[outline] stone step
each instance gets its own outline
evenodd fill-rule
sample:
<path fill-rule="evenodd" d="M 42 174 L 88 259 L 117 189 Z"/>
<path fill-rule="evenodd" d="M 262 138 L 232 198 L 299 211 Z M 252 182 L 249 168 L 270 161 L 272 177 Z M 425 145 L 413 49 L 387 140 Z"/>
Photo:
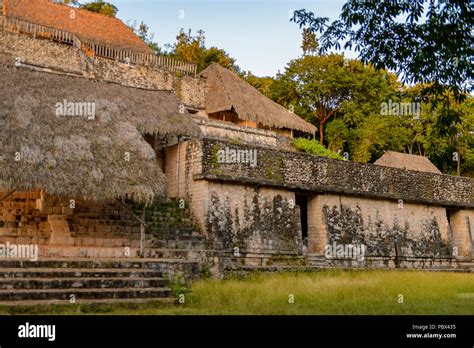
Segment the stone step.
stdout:
<path fill-rule="evenodd" d="M 190 259 L 194 260 L 199 259 L 207 255 L 212 255 L 220 253 L 220 251 L 214 250 L 200 250 L 178 249 L 164 249 L 150 248 L 145 250 L 145 257 L 161 259 L 162 258 L 170 258 L 184 260 L 182 259 L 188 260 Z"/>
<path fill-rule="evenodd" d="M 109 216 L 103 216 L 103 215 L 95 217 L 86 217 L 74 215 L 70 217 L 69 216 L 68 221 L 71 226 L 96 226 L 99 224 L 109 226 L 117 226 L 130 227 L 139 226 L 139 223 L 135 220 L 127 218 L 129 217 L 120 216 L 113 218 Z"/>
<path fill-rule="evenodd" d="M 100 209 L 96 209 L 92 208 L 88 210 L 84 209 L 80 209 L 76 208 L 74 211 L 76 216 L 86 217 L 90 217 L 94 218 L 99 217 L 110 216 L 115 218 L 118 217 L 126 217 L 130 220 L 136 221 L 134 215 L 139 215 L 128 211 L 113 209 Z M 190 211 L 189 209 L 181 209 L 178 207 L 171 207 L 153 211 L 149 211 L 146 213 L 147 217 L 172 217 L 170 218 L 179 217 L 186 217 Z"/>
<path fill-rule="evenodd" d="M 203 250 L 222 249 L 222 243 L 214 242 L 205 240 L 202 238 L 197 239 L 181 240 L 163 240 L 153 239 L 147 241 L 146 247 L 154 249 L 164 249 L 162 248 L 171 249 L 176 249 L 199 250 Z"/>
<path fill-rule="evenodd" d="M 267 273 L 290 272 L 300 272 L 317 271 L 323 268 L 315 266 L 241 266 L 235 267 L 229 267 L 224 270 L 225 277 L 232 277 L 236 275 L 247 275 L 257 273 Z"/>
<path fill-rule="evenodd" d="M 116 246 L 104 246 L 90 245 L 92 242 L 80 246 L 78 245 L 65 247 L 41 245 L 39 249 L 40 260 L 46 260 L 49 258 L 83 258 L 92 260 L 107 258 L 116 260 L 126 261 L 139 258 L 140 254 L 140 241 L 134 241 L 129 246 L 117 246 L 123 244 L 117 239 Z M 165 261 L 169 259 L 182 259 L 184 253 L 201 253 L 206 251 L 221 250 L 218 245 L 198 245 L 194 246 L 184 245 L 178 245 L 174 243 L 167 246 L 162 244 L 160 248 L 156 248 L 145 245 L 145 251 L 146 257 L 155 262 Z M 152 253 L 153 250 L 163 250 L 163 253 Z M 89 266 L 84 267 L 88 268 Z"/>
<path fill-rule="evenodd" d="M 78 258 L 60 258 L 56 259 L 40 259 L 36 261 L 26 260 L 15 260 L 11 259 L 7 260 L 0 260 L 0 269 L 5 268 L 80 268 L 103 269 L 158 269 L 160 265 L 164 265 L 189 262 L 192 263 L 192 261 L 187 261 L 172 259 L 159 259 L 161 260 L 147 258 L 139 259 L 136 258 L 132 259 L 122 258 L 124 259 L 100 259 Z"/>
<path fill-rule="evenodd" d="M 464 267 L 468 267 L 469 268 L 474 267 L 474 262 L 460 262 L 460 264 L 459 262 L 460 266 Z"/>
<path fill-rule="evenodd" d="M 474 262 L 460 262 L 459 264 L 459 268 L 464 271 L 470 272 L 474 272 Z"/>
<path fill-rule="evenodd" d="M 41 289 L 63 289 L 69 291 L 73 291 L 73 289 L 88 289 L 125 288 L 166 288 L 168 285 L 168 281 L 162 278 L 116 278 L 111 277 L 103 278 L 76 277 L 74 278 L 31 278 L 24 277 L 20 278 L 0 279 L 0 290 L 5 289 L 5 290 L 32 289 L 38 290 Z"/>
<path fill-rule="evenodd" d="M 31 300 L 35 301 L 42 300 L 71 300 L 71 295 L 74 295 L 75 299 L 82 300 L 112 299 L 151 298 L 165 298 L 173 296 L 170 288 L 108 288 L 106 289 L 24 289 L 6 290 L 4 289 L 0 290 L 0 302 L 13 301 L 18 301 Z"/>
<path fill-rule="evenodd" d="M 196 260 L 180 259 L 172 258 L 168 259 L 162 258 L 139 258 L 103 259 L 99 258 L 95 259 L 89 258 L 62 258 L 48 259 L 44 258 L 37 261 L 23 260 L 0 260 L 0 274 L 12 275 L 16 277 L 21 277 L 20 272 L 26 270 L 25 278 L 29 273 L 34 277 L 35 272 L 63 272 L 71 277 L 75 277 L 72 273 L 82 270 L 87 269 L 87 273 L 82 273 L 86 276 L 93 277 L 103 275 L 103 273 L 112 271 L 123 272 L 124 276 L 133 276 L 134 273 L 139 274 L 150 271 L 159 272 L 153 277 L 158 277 L 165 276 L 169 279 L 182 279 L 189 281 L 198 278 L 201 270 L 200 263 Z M 105 275 L 109 277 L 112 275 Z"/>
<path fill-rule="evenodd" d="M 121 304 L 137 304 L 150 303 L 171 304 L 175 304 L 177 299 L 170 297 L 164 297 L 162 298 L 128 298 L 106 299 L 90 299 L 84 300 L 76 298 L 75 304 L 78 305 L 84 304 L 87 305 L 98 305 Z M 70 299 L 66 300 L 33 300 L 11 301 L 6 302 L 4 301 L 0 301 L 0 306 L 5 306 L 10 307 L 19 306 L 23 307 L 34 306 L 44 306 L 59 305 L 70 306 L 71 304 Z"/>
<path fill-rule="evenodd" d="M 158 240 L 165 240 L 163 241 L 172 240 L 189 240 L 194 241 L 205 240 L 205 237 L 200 234 L 196 229 L 183 227 L 184 228 L 174 228 L 170 229 L 166 228 L 151 228 L 147 230 L 147 238 L 152 238 Z"/>
<path fill-rule="evenodd" d="M 173 241 L 186 243 L 187 242 L 205 243 L 208 242 L 203 236 L 195 234 L 187 234 L 165 233 L 161 233 L 157 231 L 147 232 L 146 235 L 147 242 L 152 243 L 172 243 Z M 137 233 L 122 233 L 118 232 L 111 234 L 112 233 L 96 232 L 92 235 L 88 232 L 72 232 L 72 236 L 75 238 L 94 239 L 104 242 L 107 240 L 116 239 L 125 239 L 129 241 L 136 240 L 140 240 L 140 234 L 137 230 Z"/>
<path fill-rule="evenodd" d="M 137 269 L 101 269 L 79 268 L 0 268 L 0 278 L 13 278 L 17 279 L 28 278 L 78 278 L 82 277 L 91 278 L 124 278 L 128 277 L 137 278 L 163 278 L 163 273 L 155 270 Z"/>
<path fill-rule="evenodd" d="M 124 238 L 133 240 L 134 239 L 140 238 L 140 226 L 135 226 L 130 227 L 124 226 L 116 226 L 96 225 L 92 226 L 82 225 L 71 225 L 70 229 L 74 237 L 97 238 Z M 195 238 L 203 238 L 195 228 L 183 226 L 184 225 L 178 225 L 174 227 L 148 227 L 146 231 L 147 238 L 153 238 L 165 240 L 183 240 Z"/>
<path fill-rule="evenodd" d="M 327 260 L 324 256 L 316 255 L 307 255 L 305 258 L 306 264 L 313 267 L 325 267 L 328 265 Z"/>

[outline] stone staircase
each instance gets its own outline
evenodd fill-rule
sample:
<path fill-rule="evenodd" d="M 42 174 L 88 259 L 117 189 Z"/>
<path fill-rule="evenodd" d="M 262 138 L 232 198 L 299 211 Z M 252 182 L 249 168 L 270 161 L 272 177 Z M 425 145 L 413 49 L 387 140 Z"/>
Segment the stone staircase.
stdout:
<path fill-rule="evenodd" d="M 74 259 L 48 260 L 35 261 L 5 260 L 0 261 L 0 305 L 85 304 L 136 303 L 154 301 L 174 303 L 173 295 L 168 281 L 163 274 L 168 270 L 166 262 L 142 259 L 126 260 L 100 260 Z"/>
<path fill-rule="evenodd" d="M 35 207 L 40 193 L 35 191 L 30 193 L 16 193 L 0 203 L 0 243 L 38 244 L 39 256 L 37 261 L 16 260 L 0 258 L 0 305 L 61 304 L 70 304 L 73 297 L 78 304 L 161 301 L 170 302 L 174 301 L 169 285 L 170 281 L 181 284 L 199 277 L 208 256 L 213 256 L 212 247 L 196 228 L 189 210 L 179 208 L 179 203 L 175 201 L 159 202 L 146 210 L 146 241 L 144 258 L 138 258 L 140 245 L 140 224 L 136 218 L 138 214 L 133 207 L 125 207 L 119 203 L 103 204 L 77 201 L 76 208 L 67 214 L 58 215 L 58 222 Z M 51 228 L 60 223 L 59 230 L 67 231 L 69 237 L 66 242 L 53 238 Z M 64 210 L 52 212 L 62 214 Z M 208 272 L 208 267 L 203 270 Z"/>
<path fill-rule="evenodd" d="M 474 273 L 474 262 L 460 262 L 459 265 L 459 269 L 465 272 L 469 272 Z"/>
<path fill-rule="evenodd" d="M 96 205 L 90 204 L 86 205 L 78 205 L 68 222 L 74 242 L 74 247 L 81 248 L 89 254 L 78 255 L 85 257 L 97 257 L 101 255 L 94 255 L 94 248 L 105 257 L 120 257 L 126 247 L 132 249 L 132 256 L 137 256 L 140 244 L 140 224 L 136 218 L 141 215 L 140 207 L 125 208 L 119 204 Z M 215 250 L 221 250 L 221 244 L 209 241 L 199 233 L 199 229 L 194 222 L 189 209 L 180 209 L 178 201 L 168 201 L 158 203 L 147 209 L 145 215 L 146 225 L 145 258 L 188 260 L 199 260 L 213 254 Z"/>

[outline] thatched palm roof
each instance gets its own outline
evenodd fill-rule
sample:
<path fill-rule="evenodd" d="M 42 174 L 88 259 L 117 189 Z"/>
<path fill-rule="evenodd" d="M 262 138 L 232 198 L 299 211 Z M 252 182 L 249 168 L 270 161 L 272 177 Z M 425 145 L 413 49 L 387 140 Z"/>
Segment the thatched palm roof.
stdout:
<path fill-rule="evenodd" d="M 45 26 L 73 33 L 82 40 L 124 50 L 129 50 L 144 53 L 151 53 L 151 49 L 120 20 L 109 16 L 78 8 L 73 8 L 63 4 L 53 2 L 49 0 L 3 0 L 6 9 L 5 14 L 6 16 L 23 20 L 28 22 Z M 74 17 L 71 19 L 71 11 L 74 11 Z"/>
<path fill-rule="evenodd" d="M 442 174 L 441 172 L 427 157 L 396 152 L 391 151 L 387 151 L 373 164 L 389 167 L 398 168 L 417 171 L 434 173 L 438 174 Z"/>
<path fill-rule="evenodd" d="M 128 195 L 139 201 L 147 201 L 166 194 L 166 179 L 156 161 L 156 155 L 152 148 L 144 139 L 141 133 L 154 133 L 162 135 L 178 134 L 197 137 L 200 133 L 199 127 L 185 114 L 178 114 L 178 101 L 175 95 L 169 92 L 148 91 L 102 82 L 95 82 L 82 78 L 50 74 L 8 67 L 0 65 L 0 75 L 2 80 L 0 84 L 0 187 L 4 190 L 24 190 L 40 188 L 51 194 L 78 196 L 95 200 L 111 199 Z M 56 113 L 58 104 L 65 101 L 75 103 L 95 103 L 95 119 L 88 119 L 88 115 L 62 116 Z"/>
<path fill-rule="evenodd" d="M 234 73 L 217 64 L 212 64 L 200 74 L 207 79 L 206 110 L 209 114 L 217 112 L 235 110 L 240 119 L 250 121 L 256 122 L 268 127 L 293 129 L 314 134 L 316 131 L 316 127 L 268 98 L 262 94 L 256 89 Z"/>

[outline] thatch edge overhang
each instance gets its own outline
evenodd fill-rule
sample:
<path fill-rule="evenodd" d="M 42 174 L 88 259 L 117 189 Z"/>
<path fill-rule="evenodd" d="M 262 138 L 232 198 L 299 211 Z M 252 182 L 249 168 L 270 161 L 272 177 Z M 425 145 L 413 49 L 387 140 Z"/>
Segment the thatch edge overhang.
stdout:
<path fill-rule="evenodd" d="M 315 126 L 271 100 L 262 94 L 256 89 L 234 73 L 217 64 L 213 64 L 201 72 L 200 76 L 206 78 L 207 82 L 206 101 L 206 112 L 210 114 L 223 111 L 235 111 L 240 119 L 248 121 L 256 122 L 268 127 L 283 129 L 291 129 L 313 134 L 317 131 L 317 127 Z"/>
<path fill-rule="evenodd" d="M 100 80 L 69 74 L 63 72 L 30 70 L 29 68 L 16 66 L 14 57 L 9 54 L 0 52 L 0 68 L 7 68 L 22 72 L 34 74 L 40 74 L 39 76 L 60 76 L 58 78 L 71 79 L 71 84 L 77 85 L 100 86 L 121 91 L 124 96 L 128 96 L 127 91 L 136 95 L 141 94 L 149 99 L 141 104 L 146 111 L 141 114 L 134 113 L 133 117 L 126 118 L 127 120 L 133 122 L 143 135 L 147 134 L 156 135 L 169 135 L 186 137 L 191 138 L 202 138 L 202 130 L 187 111 L 180 112 L 183 108 L 182 103 L 176 95 L 174 91 L 151 89 L 139 87 L 133 87 L 121 84 L 115 81 Z M 148 115 L 157 114 L 162 122 L 158 123 Z M 161 109 L 157 109 L 155 105 L 150 105 L 150 100 L 160 104 Z M 125 98 L 118 98 L 114 97 L 115 100 L 122 100 Z"/>
<path fill-rule="evenodd" d="M 75 77 L 33 71 L 26 69 L 0 65 L 2 80 L 0 95 L 0 190 L 20 190 L 43 189 L 49 194 L 74 196 L 97 201 L 128 197 L 140 202 L 149 202 L 156 197 L 164 197 L 167 193 L 166 179 L 156 160 L 156 155 L 152 148 L 143 138 L 139 132 L 164 135 L 182 135 L 193 137 L 200 134 L 200 128 L 188 115 L 179 113 L 179 101 L 173 93 L 141 90 L 110 83 Z M 92 101 L 97 102 L 97 120 L 89 121 L 79 118 L 58 118 L 54 113 L 54 105 L 64 99 L 75 102 Z M 131 153 L 131 160 L 124 163 L 123 158 L 125 152 Z M 22 154 L 22 160 L 14 161 L 16 152 Z M 93 97 L 99 95 L 101 99 Z"/>

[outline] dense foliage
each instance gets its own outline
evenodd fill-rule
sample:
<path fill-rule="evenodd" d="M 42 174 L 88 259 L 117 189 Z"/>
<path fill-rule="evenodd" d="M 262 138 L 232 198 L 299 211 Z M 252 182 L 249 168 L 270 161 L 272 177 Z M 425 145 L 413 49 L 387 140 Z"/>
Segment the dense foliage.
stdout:
<path fill-rule="evenodd" d="M 201 71 L 213 63 L 217 63 L 230 70 L 237 71 L 238 67 L 235 65 L 236 60 L 228 55 L 224 50 L 214 47 L 207 48 L 205 44 L 205 32 L 200 29 L 194 37 L 190 29 L 187 33 L 182 29 L 177 36 L 174 44 L 168 45 L 168 55 L 178 59 L 194 63 L 198 65 L 198 71 Z"/>
<path fill-rule="evenodd" d="M 67 5 L 74 6 L 93 12 L 96 12 L 108 16 L 115 17 L 118 12 L 118 8 L 114 5 L 112 3 L 106 2 L 103 0 L 94 0 L 86 2 L 81 4 L 80 0 L 54 0 L 57 2 L 63 3 Z"/>
<path fill-rule="evenodd" d="M 313 154 L 318 156 L 343 160 L 344 158 L 339 154 L 331 151 L 326 148 L 317 141 L 315 140 L 310 140 L 305 138 L 299 137 L 301 138 L 295 138 L 293 142 L 294 146 L 298 149 L 305 152 Z"/>
<path fill-rule="evenodd" d="M 351 114 L 349 122 L 354 123 L 375 112 L 379 112 L 379 104 L 393 92 L 397 77 L 385 71 L 378 71 L 369 66 L 364 66 L 361 62 L 345 60 L 342 55 L 331 54 L 326 56 L 314 55 L 307 55 L 291 61 L 286 68 L 284 73 L 278 74 L 275 82 L 270 89 L 270 97 L 279 103 L 293 109 L 295 113 L 318 126 L 319 130 L 319 139 L 321 144 L 325 144 L 325 128 L 327 123 L 341 114 Z"/>
<path fill-rule="evenodd" d="M 473 78 L 474 64 L 473 58 L 474 47 L 472 2 L 460 0 L 384 0 L 370 1 L 348 0 L 342 8 L 340 18 L 329 24 L 329 18 L 316 16 L 313 12 L 303 9 L 295 12 L 292 20 L 311 32 L 320 32 L 320 53 L 326 53 L 335 48 L 356 49 L 362 62 L 372 64 L 377 68 L 386 68 L 397 72 L 404 82 L 415 83 L 429 83 L 438 93 L 447 89 L 453 91 L 457 97 L 459 92 L 472 90 L 472 86 L 466 82 Z"/>
<path fill-rule="evenodd" d="M 115 17 L 118 11 L 117 7 L 111 3 L 106 2 L 102 0 L 97 0 L 89 2 L 79 5 L 80 8 L 88 10 L 94 12 L 100 13 L 108 16 Z"/>

